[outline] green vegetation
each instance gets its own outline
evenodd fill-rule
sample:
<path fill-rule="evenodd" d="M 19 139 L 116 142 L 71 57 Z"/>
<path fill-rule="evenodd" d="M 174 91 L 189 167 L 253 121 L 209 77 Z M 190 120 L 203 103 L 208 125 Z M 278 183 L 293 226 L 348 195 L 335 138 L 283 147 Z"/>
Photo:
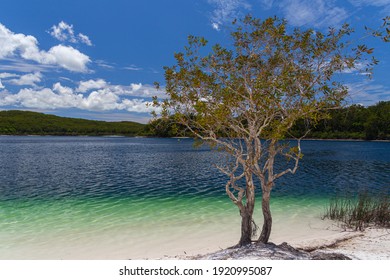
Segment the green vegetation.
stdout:
<path fill-rule="evenodd" d="M 323 217 L 324 218 L 340 221 L 344 227 L 353 228 L 356 230 L 364 230 L 364 228 L 371 225 L 390 228 L 390 201 L 388 195 L 378 196 L 371 196 L 364 192 L 359 194 L 357 198 L 353 197 L 345 197 L 332 199 Z"/>
<path fill-rule="evenodd" d="M 176 122 L 173 117 L 168 117 L 170 118 L 160 118 L 150 121 L 145 127 L 143 132 L 145 136 L 166 137 L 193 137 L 193 134 L 186 129 L 186 127 Z"/>
<path fill-rule="evenodd" d="M 115 135 L 136 136 L 140 135 L 144 136 L 159 137 L 194 136 L 186 127 L 177 123 L 173 118 L 165 119 L 156 119 L 145 125 L 133 122 L 113 122 L 95 121 L 71 118 L 65 118 L 52 115 L 26 111 L 0 111 L 0 135 Z M 354 105 L 344 108 L 330 111 L 328 119 L 320 121 L 308 134 L 306 138 L 322 139 L 349 139 L 372 140 L 390 140 L 390 101 L 382 101 L 377 104 L 369 107 L 364 107 L 360 105 Z M 298 122 L 295 126 L 293 130 L 298 135 L 306 129 L 304 122 Z"/>
<path fill-rule="evenodd" d="M 354 105 L 345 108 L 329 111 L 329 118 L 321 121 L 313 128 L 311 130 L 307 136 L 308 138 L 325 139 L 351 139 L 374 140 L 390 140 L 390 101 L 382 101 L 375 105 L 367 107 L 365 107 L 358 105 Z M 301 120 L 294 128 L 295 133 L 299 134 L 300 132 L 305 130 L 305 124 Z"/>
<path fill-rule="evenodd" d="M 67 118 L 35 112 L 11 110 L 12 111 L 0 111 L 0 134 L 3 135 L 88 135 L 95 136 L 112 135 L 135 136 L 141 134 L 145 126 L 146 125 L 134 122 L 114 122 L 96 121 L 72 118 Z"/>
<path fill-rule="evenodd" d="M 390 101 L 382 101 L 377 104 L 372 106 L 366 107 L 359 105 L 354 105 L 344 108 L 329 111 L 329 118 L 321 121 L 308 132 L 307 138 L 322 139 L 349 139 L 372 140 L 390 140 Z M 156 119 L 145 126 L 145 133 L 148 135 L 162 137 L 187 136 L 192 136 L 189 130 L 175 122 L 172 117 L 167 119 Z M 294 135 L 300 135 L 307 129 L 307 125 L 302 121 L 298 121 L 292 130 Z"/>

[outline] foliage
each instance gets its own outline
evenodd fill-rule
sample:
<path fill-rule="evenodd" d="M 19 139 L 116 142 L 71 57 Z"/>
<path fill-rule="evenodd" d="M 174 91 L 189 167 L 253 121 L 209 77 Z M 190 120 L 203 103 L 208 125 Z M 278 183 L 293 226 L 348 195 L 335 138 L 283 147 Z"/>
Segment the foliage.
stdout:
<path fill-rule="evenodd" d="M 338 30 L 331 28 L 325 33 L 308 29 L 289 29 L 286 21 L 276 18 L 269 18 L 263 21 L 248 16 L 234 23 L 236 27 L 231 34 L 233 44 L 227 48 L 218 44 L 209 49 L 204 38 L 191 36 L 184 52 L 175 53 L 176 65 L 165 68 L 166 90 L 168 98 L 161 103 L 155 98 L 155 105 L 161 105 L 163 119 L 173 119 L 188 130 L 197 138 L 229 154 L 231 158 L 225 164 L 217 167 L 229 178 L 225 188 L 230 199 L 239 209 L 242 220 L 240 245 L 251 243 L 252 227 L 252 219 L 255 202 L 255 185 L 254 176 L 258 178 L 262 192 L 262 209 L 264 220 L 259 242 L 267 242 L 271 231 L 272 219 L 269 204 L 271 191 L 277 179 L 288 173 L 295 173 L 301 156 L 300 139 L 306 135 L 308 127 L 299 134 L 292 134 L 292 127 L 301 120 L 312 125 L 329 116 L 329 109 L 339 108 L 347 94 L 347 87 L 334 77 L 347 70 L 355 71 L 358 65 L 366 65 L 362 71 L 369 73 L 376 60 L 369 57 L 373 50 L 363 45 L 353 46 L 345 39 L 354 32 L 347 24 Z M 286 168 L 281 170 L 274 169 L 275 161 L 286 158 Z M 297 137 L 296 145 L 282 141 L 287 137 Z"/>
<path fill-rule="evenodd" d="M 0 111 L 0 134 L 5 135 L 98 135 L 119 135 L 134 136 L 140 133 L 145 126 L 142 124 L 131 122 L 112 122 L 96 121 L 71 118 L 65 118 L 52 115 L 26 111 L 20 111 L 13 110 L 9 111 Z"/>
<path fill-rule="evenodd" d="M 320 139 L 348 139 L 371 140 L 390 140 L 390 101 L 382 101 L 377 104 L 367 107 L 359 105 L 353 105 L 346 107 L 329 110 L 328 113 L 329 117 L 320 121 L 314 126 L 310 130 L 307 134 L 307 138 Z M 172 117 L 167 120 L 162 118 L 154 120 L 146 126 L 146 135 L 161 137 L 192 136 L 185 127 L 177 125 Z M 302 135 L 307 128 L 307 123 L 303 120 L 298 120 L 291 129 L 291 135 Z M 218 134 L 221 138 L 224 135 Z"/>
<path fill-rule="evenodd" d="M 324 218 L 340 221 L 344 227 L 354 228 L 356 230 L 364 230 L 365 227 L 373 225 L 390 228 L 390 201 L 388 195 L 376 196 L 371 196 L 366 192 L 361 192 L 356 199 L 356 197 L 340 197 L 332 199 L 323 217 Z"/>
<path fill-rule="evenodd" d="M 359 105 L 354 105 L 347 107 L 329 111 L 329 118 L 320 121 L 318 124 L 313 127 L 307 135 L 308 138 L 321 139 L 350 139 L 373 140 L 390 140 L 390 101 L 382 101 L 377 104 L 372 106 L 366 107 Z M 292 134 L 301 134 L 306 128 L 305 121 L 301 120 L 295 124 L 292 130 Z"/>
<path fill-rule="evenodd" d="M 142 133 L 142 134 L 146 136 L 165 137 L 191 137 L 194 135 L 189 132 L 188 131 L 185 126 L 176 123 L 173 117 L 168 117 L 170 118 L 160 118 L 150 121 L 145 127 Z"/>

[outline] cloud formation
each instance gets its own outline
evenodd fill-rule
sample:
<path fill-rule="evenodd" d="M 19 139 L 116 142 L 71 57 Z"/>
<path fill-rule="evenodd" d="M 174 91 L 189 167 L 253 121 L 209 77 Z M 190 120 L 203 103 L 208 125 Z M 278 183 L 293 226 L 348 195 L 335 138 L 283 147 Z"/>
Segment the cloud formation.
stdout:
<path fill-rule="evenodd" d="M 25 60 L 33 61 L 40 64 L 57 66 L 73 72 L 87 72 L 88 70 L 87 64 L 91 61 L 89 57 L 71 46 L 57 45 L 51 48 L 47 51 L 41 50 L 38 47 L 38 40 L 34 37 L 30 35 L 19 34 L 15 34 L 0 23 L 0 59 L 3 59 L 19 57 Z"/>
<path fill-rule="evenodd" d="M 295 26 L 302 26 L 307 25 L 319 28 L 324 28 L 341 25 L 351 14 L 346 5 L 340 6 L 338 1 L 332 0 L 283 0 L 279 1 L 269 0 L 260 0 L 263 9 L 267 10 L 273 8 L 280 10 L 289 23 Z M 368 6 L 382 7 L 390 10 L 390 0 L 374 0 L 370 1 L 366 0 L 348 0 L 351 5 L 360 8 Z"/>
<path fill-rule="evenodd" d="M 41 82 L 42 76 L 42 74 L 38 72 L 34 73 L 32 73 L 19 76 L 18 74 L 17 78 L 16 78 L 6 81 L 9 83 L 20 86 L 36 86 L 37 83 Z"/>
<path fill-rule="evenodd" d="M 349 103 L 358 103 L 367 106 L 373 105 L 381 101 L 390 101 L 389 97 L 390 95 L 390 89 L 385 86 L 376 84 L 371 80 L 369 81 L 364 81 L 359 83 L 347 84 L 348 89 L 350 93 L 349 96 L 350 98 Z"/>
<path fill-rule="evenodd" d="M 78 43 L 82 43 L 87 45 L 92 47 L 92 43 L 88 36 L 81 33 L 75 35 L 73 28 L 73 25 L 70 25 L 63 21 L 62 21 L 57 25 L 53 25 L 48 33 L 58 40 L 62 42 Z"/>
<path fill-rule="evenodd" d="M 106 87 L 107 85 L 106 81 L 102 79 L 92 80 L 93 79 L 86 81 L 82 81 L 79 83 L 79 87 L 77 89 L 78 92 L 84 93 L 92 89 L 100 89 Z"/>
<path fill-rule="evenodd" d="M 311 25 L 318 27 L 322 27 L 337 26 L 339 25 L 348 18 L 349 14 L 344 8 L 336 6 L 335 1 L 315 0 L 283 0 L 279 5 L 279 7 L 283 12 L 288 22 L 296 26 Z"/>
<path fill-rule="evenodd" d="M 390 5 L 390 0 L 349 0 L 350 3 L 356 6 L 372 6 L 381 7 Z"/>
<path fill-rule="evenodd" d="M 82 81 L 78 83 L 78 87 L 74 88 L 68 87 L 63 85 L 59 82 L 53 84 L 52 88 L 40 88 L 36 87 L 33 76 L 27 75 L 21 76 L 15 80 L 27 82 L 30 81 L 33 87 L 20 89 L 17 93 L 13 94 L 6 91 L 0 92 L 0 106 L 10 106 L 27 108 L 32 109 L 63 109 L 74 108 L 91 111 L 97 111 L 99 112 L 117 110 L 140 113 L 147 113 L 153 110 L 148 104 L 152 96 L 156 95 L 160 97 L 165 97 L 164 93 L 156 90 L 153 86 L 149 85 L 135 84 L 133 83 L 128 86 L 118 85 L 111 85 L 102 79 Z M 40 73 L 35 73 L 34 78 L 41 78 Z M 7 76 L 3 72 L 0 76 Z"/>
<path fill-rule="evenodd" d="M 241 15 L 241 10 L 251 10 L 251 5 L 245 0 L 208 0 L 209 4 L 213 5 L 215 8 L 212 13 L 211 18 L 211 25 L 213 29 L 219 31 L 222 25 L 225 24 L 230 23 Z"/>

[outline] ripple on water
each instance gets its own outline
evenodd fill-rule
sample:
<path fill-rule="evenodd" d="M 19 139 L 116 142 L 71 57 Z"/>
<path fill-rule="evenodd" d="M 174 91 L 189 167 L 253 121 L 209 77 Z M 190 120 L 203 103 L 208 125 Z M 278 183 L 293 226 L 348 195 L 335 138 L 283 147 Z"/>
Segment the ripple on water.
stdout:
<path fill-rule="evenodd" d="M 123 246 L 138 248 L 145 251 L 152 246 L 162 246 L 184 235 L 197 240 L 205 236 L 226 233 L 236 236 L 239 232 L 239 215 L 237 207 L 231 203 L 224 192 L 226 178 L 211 165 L 219 157 L 205 148 L 193 149 L 191 140 L 153 139 L 105 138 L 37 138 L 31 139 L 10 137 L 5 140 L 0 138 L 0 237 L 0 258 L 16 257 L 29 248 L 39 256 L 44 256 L 56 249 L 66 257 L 72 249 L 81 248 L 87 252 L 90 248 L 107 246 L 113 250 L 121 251 Z M 272 196 L 271 208 L 276 225 L 283 224 L 294 227 L 298 220 L 320 216 L 329 197 L 335 194 L 353 192 L 368 186 L 372 191 L 389 193 L 390 179 L 390 160 L 389 143 L 333 143 L 308 141 L 303 144 L 304 157 L 297 175 L 286 176 L 277 181 Z M 255 209 L 256 220 L 261 221 L 260 209 Z"/>

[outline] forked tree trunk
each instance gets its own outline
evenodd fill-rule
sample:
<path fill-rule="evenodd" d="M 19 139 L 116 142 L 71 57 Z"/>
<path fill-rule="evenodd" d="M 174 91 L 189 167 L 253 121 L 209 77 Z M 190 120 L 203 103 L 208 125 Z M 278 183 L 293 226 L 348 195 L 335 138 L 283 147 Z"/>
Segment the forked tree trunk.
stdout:
<path fill-rule="evenodd" d="M 253 215 L 255 203 L 255 197 L 254 186 L 253 182 L 250 177 L 247 183 L 247 186 L 245 194 L 246 194 L 246 203 L 240 207 L 241 223 L 241 235 L 240 240 L 238 244 L 238 246 L 243 246 L 249 244 L 251 244 L 252 240 L 253 229 L 252 225 Z"/>
<path fill-rule="evenodd" d="M 268 191 L 264 191 L 262 197 L 262 211 L 264 219 L 262 230 L 260 236 L 258 240 L 258 242 L 264 243 L 268 243 L 269 238 L 271 233 L 272 225 L 272 218 L 270 208 L 270 192 Z"/>

